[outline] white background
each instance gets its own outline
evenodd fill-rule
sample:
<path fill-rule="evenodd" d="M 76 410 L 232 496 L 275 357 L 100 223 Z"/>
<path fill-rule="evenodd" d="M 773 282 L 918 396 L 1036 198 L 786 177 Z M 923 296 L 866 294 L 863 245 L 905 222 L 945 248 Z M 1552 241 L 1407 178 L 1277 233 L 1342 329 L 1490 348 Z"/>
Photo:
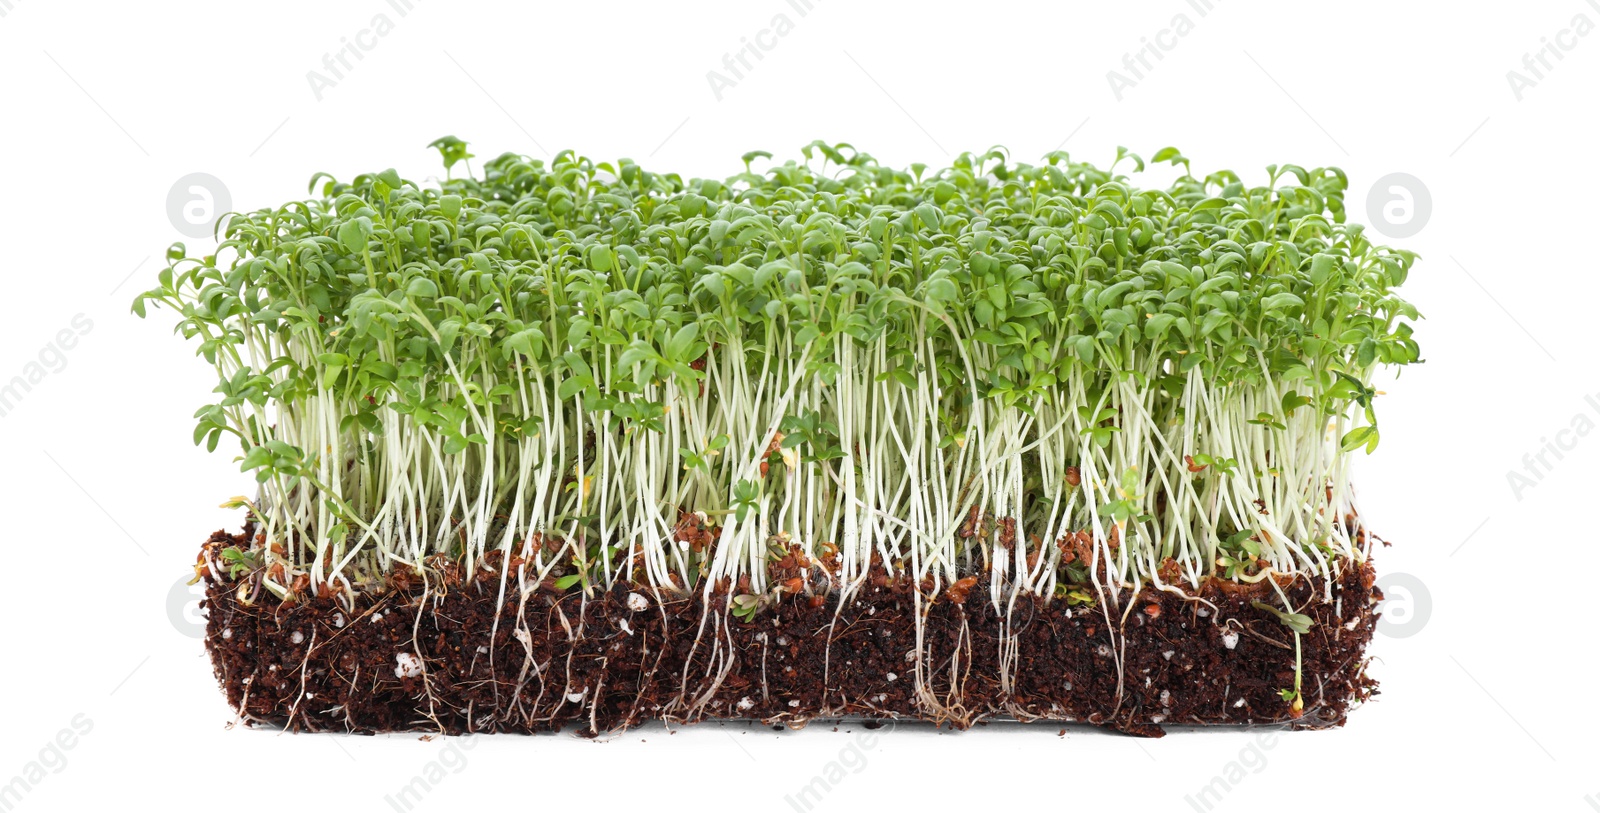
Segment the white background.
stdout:
<path fill-rule="evenodd" d="M 403 18 L 382 0 L 253 3 L 9 1 L 0 20 L 0 383 L 20 373 L 81 312 L 94 326 L 0 423 L 0 785 L 21 773 L 78 714 L 93 726 L 15 809 L 64 810 L 142 797 L 170 810 L 394 809 L 383 801 L 447 751 L 441 740 L 301 736 L 233 728 L 190 618 L 173 614 L 172 590 L 209 532 L 240 521 L 216 504 L 251 487 L 228 457 L 190 446 L 191 414 L 215 383 L 161 312 L 142 322 L 127 314 L 132 296 L 153 283 L 166 244 L 182 237 L 166 206 L 175 181 L 197 171 L 220 178 L 237 210 L 301 197 L 313 171 L 350 176 L 395 165 L 408 178 L 436 177 L 441 165 L 426 143 L 449 132 L 469 140 L 480 156 L 575 149 L 598 160 L 632 157 L 654 170 L 726 177 L 751 148 L 791 157 L 812 138 L 851 142 L 889 164 L 938 163 L 1000 143 L 1025 162 L 1063 145 L 1076 158 L 1108 162 L 1120 143 L 1146 155 L 1174 143 L 1204 172 L 1229 167 L 1258 182 L 1270 162 L 1346 168 L 1352 217 L 1365 220 L 1372 183 L 1389 172 L 1409 172 L 1431 192 L 1431 216 L 1415 237 L 1390 241 L 1423 254 L 1404 292 L 1428 317 L 1417 329 L 1427 362 L 1379 386 L 1383 446 L 1357 470 L 1367 521 L 1389 541 L 1378 567 L 1426 585 L 1392 610 L 1401 631 L 1375 643 L 1383 695 L 1336 731 L 1279 736 L 1268 745 L 1250 731 L 1177 732 L 1153 742 L 1048 726 L 997 725 L 960 734 L 903 726 L 862 747 L 852 728 L 815 725 L 799 735 L 737 725 L 631 732 L 600 744 L 568 736 L 479 738 L 416 809 L 491 804 L 772 811 L 854 743 L 866 757 L 815 809 L 1026 807 L 1176 810 L 1244 753 L 1253 766 L 1214 810 L 1588 809 L 1600 792 L 1594 722 L 1599 433 L 1560 436 L 1571 446 L 1534 487 L 1514 492 L 1507 475 L 1581 415 L 1600 425 L 1600 367 L 1595 358 L 1596 85 L 1600 75 L 1600 33 L 1570 29 L 1579 14 L 1600 25 L 1600 2 L 1467 3 L 1221 1 L 1204 17 L 1184 0 L 1137 3 L 890 3 L 822 0 L 803 17 L 784 1 L 495 3 L 422 0 Z M 705 76 L 782 12 L 795 26 L 718 101 Z M 319 101 L 306 76 L 382 12 L 395 24 Z M 1158 35 L 1171 49 L 1118 100 L 1106 74 Z M 1547 40 L 1572 46 L 1538 79 L 1521 63 Z M 1184 37 L 1160 35 L 1181 12 L 1195 25 Z M 1515 69 L 1532 81 L 1516 98 L 1506 74 Z"/>

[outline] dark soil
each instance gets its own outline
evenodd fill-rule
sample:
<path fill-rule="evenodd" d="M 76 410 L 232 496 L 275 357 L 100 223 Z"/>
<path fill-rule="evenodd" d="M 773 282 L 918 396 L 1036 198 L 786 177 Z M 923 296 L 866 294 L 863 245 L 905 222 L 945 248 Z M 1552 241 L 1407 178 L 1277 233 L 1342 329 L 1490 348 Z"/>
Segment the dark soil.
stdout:
<path fill-rule="evenodd" d="M 653 720 L 751 719 L 795 727 L 817 718 L 909 718 L 962 728 L 990 719 L 1077 721 L 1142 736 L 1161 736 L 1163 725 L 1280 725 L 1314 728 L 1342 725 L 1349 710 L 1377 693 L 1363 654 L 1374 632 L 1377 599 L 1371 564 L 1348 568 L 1329 585 L 1301 578 L 1283 588 L 1315 625 L 1302 638 L 1304 711 L 1297 717 L 1279 691 L 1294 685 L 1294 635 L 1275 616 L 1251 606 L 1253 599 L 1279 605 L 1271 585 L 1204 584 L 1198 595 L 1214 606 L 1149 589 L 1091 608 L 1020 598 L 1007 616 L 992 607 L 986 578 L 970 586 L 962 604 L 877 577 L 839 612 L 833 599 L 787 597 L 746 622 L 726 613 L 726 595 L 682 597 L 639 586 L 590 596 L 545 585 L 521 602 L 513 577 L 495 629 L 499 561 L 493 553 L 475 580 L 424 593 L 421 585 L 394 584 L 383 595 L 359 596 L 352 612 L 326 596 L 284 603 L 264 593 L 251 605 L 240 603 L 238 582 L 207 582 L 207 647 L 228 702 L 249 722 L 306 731 L 379 732 L 606 732 Z M 923 647 L 927 692 L 917 692 L 915 613 L 926 613 Z M 214 534 L 205 555 L 247 543 L 247 535 Z"/>

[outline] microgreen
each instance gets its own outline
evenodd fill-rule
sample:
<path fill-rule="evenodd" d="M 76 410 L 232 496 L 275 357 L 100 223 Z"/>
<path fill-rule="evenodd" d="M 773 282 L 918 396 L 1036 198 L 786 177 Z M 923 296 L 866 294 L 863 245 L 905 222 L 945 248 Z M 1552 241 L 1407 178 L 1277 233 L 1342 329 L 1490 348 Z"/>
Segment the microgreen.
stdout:
<path fill-rule="evenodd" d="M 1058 583 L 1055 589 L 1055 598 L 1065 601 L 1068 607 L 1076 607 L 1080 606 L 1093 607 L 1096 602 L 1093 594 L 1082 588 L 1072 587 L 1065 583 Z"/>
<path fill-rule="evenodd" d="M 749 594 L 741 594 L 733 597 L 730 603 L 730 611 L 733 615 L 746 622 L 751 621 L 764 605 L 764 599 L 760 596 Z"/>
<path fill-rule="evenodd" d="M 1377 245 L 1346 219 L 1342 171 L 1274 165 L 1261 185 L 1224 170 L 1200 177 L 1174 147 L 1155 154 L 1185 173 L 1164 189 L 1140 189 L 1128 175 L 1146 162 L 1122 149 L 1108 171 L 1053 152 L 1041 164 L 1012 163 L 1001 150 L 962 154 L 947 167 L 890 168 L 848 145 L 813 142 L 788 162 L 754 150 L 725 182 L 652 172 L 627 159 L 606 163 L 565 151 L 547 161 L 506 154 L 474 167 L 467 143 L 449 136 L 435 142 L 449 177 L 430 187 L 385 170 L 342 181 L 318 173 L 309 199 L 228 217 L 216 253 L 195 257 L 181 244 L 133 310 L 166 307 L 218 377 L 215 398 L 195 412 L 194 443 L 229 450 L 261 486 L 251 510 L 286 566 L 259 576 L 276 593 L 298 574 L 350 591 L 441 553 L 465 558 L 469 572 L 490 550 L 523 557 L 534 575 L 567 589 L 646 583 L 667 591 L 747 581 L 751 597 L 768 593 L 764 549 L 778 536 L 839 561 L 832 585 L 859 585 L 874 560 L 937 590 L 984 566 L 1019 590 L 1092 606 L 1086 580 L 1147 584 L 1168 560 L 1191 587 L 1206 578 L 1255 579 L 1261 572 L 1319 574 L 1367 554 L 1347 483 L 1350 452 L 1377 448 L 1375 369 L 1419 362 L 1414 308 L 1396 295 L 1416 255 Z M 683 514 L 721 517 L 710 543 L 683 544 L 674 527 Z M 1083 532 L 1099 566 L 1067 558 L 1055 541 Z M 970 516 L 1013 519 L 1012 532 L 961 532 Z"/>
<path fill-rule="evenodd" d="M 1309 616 L 1282 610 L 1260 601 L 1252 601 L 1252 607 L 1273 614 L 1282 624 L 1298 634 L 1308 634 L 1314 622 Z"/>
<path fill-rule="evenodd" d="M 230 578 L 236 579 L 242 574 L 258 569 L 260 565 L 257 557 L 248 552 L 236 548 L 230 547 L 222 549 L 221 558 L 227 566 Z"/>

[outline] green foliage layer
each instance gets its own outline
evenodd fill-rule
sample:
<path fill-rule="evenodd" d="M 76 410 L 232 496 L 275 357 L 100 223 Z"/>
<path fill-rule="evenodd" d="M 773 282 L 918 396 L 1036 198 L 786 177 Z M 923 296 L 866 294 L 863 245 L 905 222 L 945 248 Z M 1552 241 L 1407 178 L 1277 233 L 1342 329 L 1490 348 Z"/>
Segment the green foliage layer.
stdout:
<path fill-rule="evenodd" d="M 626 581 L 682 589 L 745 577 L 749 597 L 784 589 L 766 565 L 798 545 L 804 590 L 855 589 L 875 559 L 936 589 L 972 574 L 1007 589 L 1084 597 L 1091 582 L 1194 584 L 1208 575 L 1255 581 L 1268 572 L 1321 572 L 1364 553 L 1346 483 L 1349 451 L 1378 446 L 1371 376 L 1376 365 L 1418 362 L 1413 308 L 1395 295 L 1415 256 L 1376 245 L 1345 218 L 1340 170 L 1274 166 L 1258 187 L 1225 170 L 1198 178 L 1174 149 L 1156 155 L 1184 173 L 1166 189 L 1140 189 L 1116 168 L 1144 171 L 1142 159 L 1122 152 L 1107 171 L 1053 152 L 1039 165 L 1011 163 L 1003 151 L 961 155 L 949 168 L 892 170 L 848 146 L 813 143 L 787 164 L 753 152 L 728 180 L 691 180 L 563 153 L 548 162 L 508 154 L 430 188 L 382 171 L 343 183 L 318 175 L 313 199 L 226 218 L 217 254 L 194 259 L 176 245 L 158 285 L 134 304 L 168 306 L 219 374 L 218 401 L 199 410 L 194 440 L 214 448 L 228 435 L 263 488 L 255 509 L 276 549 L 268 586 L 285 596 L 299 574 L 343 590 L 361 589 L 395 566 L 429 570 L 432 555 L 465 556 L 471 567 L 494 549 L 516 558 L 524 585 L 549 577 L 585 590 Z M 440 139 L 447 169 L 471 165 L 463 142 Z"/>

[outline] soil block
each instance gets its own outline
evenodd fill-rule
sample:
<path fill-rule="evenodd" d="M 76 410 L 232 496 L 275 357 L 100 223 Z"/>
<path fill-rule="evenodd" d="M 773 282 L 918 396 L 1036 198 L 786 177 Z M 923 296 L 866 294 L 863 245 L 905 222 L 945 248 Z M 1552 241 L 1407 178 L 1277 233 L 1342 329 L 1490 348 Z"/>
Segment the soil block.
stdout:
<path fill-rule="evenodd" d="M 1314 623 L 1300 641 L 1304 711 L 1296 715 L 1281 692 L 1295 685 L 1295 634 L 1256 601 L 1279 605 L 1272 585 L 1207 581 L 1191 598 L 1149 588 L 1109 595 L 1091 607 L 1021 596 L 996 610 L 982 578 L 958 602 L 947 592 L 933 597 L 878 573 L 842 608 L 832 597 L 787 596 L 745 621 L 728 612 L 726 592 L 707 599 L 638 585 L 585 595 L 545 583 L 522 598 L 512 577 L 502 601 L 497 552 L 481 563 L 474 578 L 430 586 L 391 579 L 381 594 L 357 594 L 353 609 L 326 595 L 285 602 L 263 592 L 246 604 L 238 582 L 208 572 L 206 645 L 226 699 L 245 722 L 299 731 L 464 733 L 577 731 L 594 735 L 654 720 L 680 724 L 711 719 L 744 719 L 797 727 L 813 719 L 909 719 L 962 728 L 990 720 L 1079 722 L 1142 736 L 1162 736 L 1162 726 L 1261 725 L 1319 728 L 1342 725 L 1349 710 L 1377 693 L 1364 652 L 1373 635 L 1378 599 L 1371 563 L 1346 565 L 1332 580 L 1299 578 L 1279 585 Z M 225 547 L 246 547 L 251 531 L 213 534 L 202 555 L 214 558 Z M 914 619 L 926 617 L 920 643 Z"/>

